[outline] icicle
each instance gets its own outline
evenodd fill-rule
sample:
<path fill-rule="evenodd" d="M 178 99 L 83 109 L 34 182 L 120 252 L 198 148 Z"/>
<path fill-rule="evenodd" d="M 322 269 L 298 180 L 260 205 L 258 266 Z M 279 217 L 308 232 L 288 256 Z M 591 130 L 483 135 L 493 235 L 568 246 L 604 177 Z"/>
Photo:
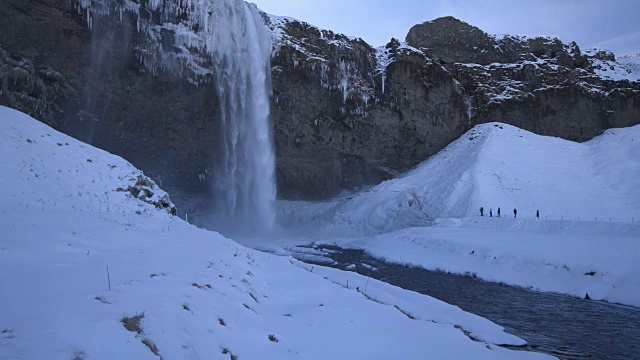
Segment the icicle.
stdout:
<path fill-rule="evenodd" d="M 386 77 L 386 73 L 382 73 L 382 92 L 384 95 L 385 91 L 385 87 Z"/>
<path fill-rule="evenodd" d="M 471 127 L 472 121 L 472 114 L 473 110 L 472 103 L 472 96 L 468 95 L 465 97 L 465 101 L 467 105 L 468 121 L 468 126 Z"/>

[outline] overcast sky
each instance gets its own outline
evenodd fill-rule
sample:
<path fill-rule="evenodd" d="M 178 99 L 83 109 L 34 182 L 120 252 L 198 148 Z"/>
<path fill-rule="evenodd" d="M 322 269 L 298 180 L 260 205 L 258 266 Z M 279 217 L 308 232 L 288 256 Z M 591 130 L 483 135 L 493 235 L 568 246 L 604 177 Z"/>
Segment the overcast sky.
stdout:
<path fill-rule="evenodd" d="M 319 27 L 352 36 L 358 36 L 374 46 L 384 45 L 393 37 L 403 40 L 411 26 L 440 17 L 450 15 L 476 26 L 491 34 L 509 34 L 533 36 L 541 35 L 558 37 L 566 42 L 576 41 L 581 48 L 599 47 L 612 50 L 617 56 L 640 52 L 640 0 L 423 0 L 248 0 L 257 4 L 259 8 L 270 14 L 288 16 L 308 22 Z"/>

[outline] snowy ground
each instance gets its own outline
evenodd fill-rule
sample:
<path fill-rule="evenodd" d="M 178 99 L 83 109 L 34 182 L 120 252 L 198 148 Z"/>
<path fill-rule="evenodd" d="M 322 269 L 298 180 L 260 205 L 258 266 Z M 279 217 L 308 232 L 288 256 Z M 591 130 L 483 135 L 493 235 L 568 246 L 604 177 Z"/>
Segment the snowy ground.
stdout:
<path fill-rule="evenodd" d="M 253 251 L 210 231 L 201 230 L 169 214 L 164 193 L 124 160 L 67 137 L 18 112 L 0 106 L 0 289 L 0 359 L 154 359 L 154 350 L 164 359 L 334 359 L 463 358 L 486 359 L 542 359 L 545 355 L 503 349 L 494 344 L 523 344 L 522 340 L 503 332 L 501 327 L 442 302 L 354 274 L 328 269 L 310 268 L 294 259 Z"/>
<path fill-rule="evenodd" d="M 323 203 L 292 202 L 283 204 L 282 216 L 295 236 L 284 236 L 267 244 L 250 239 L 242 241 L 247 245 L 276 252 L 285 250 L 306 253 L 299 256 L 321 260 L 322 254 L 312 254 L 295 246 L 315 242 L 364 249 L 373 255 L 391 261 L 462 274 L 475 275 L 484 279 L 538 290 L 621 303 L 640 307 L 640 200 L 640 126 L 623 129 L 612 129 L 591 141 L 580 144 L 556 138 L 539 136 L 508 125 L 493 123 L 478 126 L 406 175 L 359 193 Z M 479 207 L 484 207 L 487 216 L 491 209 L 494 217 L 480 217 Z M 513 218 L 513 208 L 518 208 L 518 219 Z M 542 213 L 539 220 L 534 217 L 537 209 Z M 503 217 L 496 217 L 499 206 Z"/>

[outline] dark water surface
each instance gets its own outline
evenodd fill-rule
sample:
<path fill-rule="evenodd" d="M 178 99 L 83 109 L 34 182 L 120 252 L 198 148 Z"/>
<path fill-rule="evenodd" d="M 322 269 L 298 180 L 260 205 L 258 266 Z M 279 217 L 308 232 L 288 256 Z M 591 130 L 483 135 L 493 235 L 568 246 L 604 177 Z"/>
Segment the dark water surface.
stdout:
<path fill-rule="evenodd" d="M 640 309 L 636 308 L 531 291 L 501 284 L 487 282 L 474 278 L 391 264 L 375 259 L 361 250 L 349 250 L 332 247 L 326 247 L 331 252 L 326 255 L 338 263 L 330 266 L 341 269 L 351 264 L 356 264 L 356 272 L 400 287 L 434 297 L 467 311 L 486 318 L 502 326 L 510 333 L 520 337 L 529 343 L 528 349 L 553 355 L 561 359 L 640 359 Z M 375 267 L 371 270 L 360 264 L 365 264 Z"/>

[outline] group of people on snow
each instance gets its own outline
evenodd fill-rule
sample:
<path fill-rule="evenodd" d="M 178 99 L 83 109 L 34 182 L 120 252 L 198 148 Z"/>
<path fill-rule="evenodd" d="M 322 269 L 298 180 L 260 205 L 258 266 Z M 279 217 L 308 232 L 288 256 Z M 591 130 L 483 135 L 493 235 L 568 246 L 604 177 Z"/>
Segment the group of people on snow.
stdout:
<path fill-rule="evenodd" d="M 500 207 L 498 207 L 497 212 L 497 217 L 501 217 L 501 211 Z M 513 209 L 514 218 L 517 218 L 517 214 L 518 212 L 516 208 Z M 480 207 L 480 212 L 481 216 L 484 216 L 484 207 Z M 489 215 L 489 217 L 493 217 L 493 213 L 492 208 L 490 208 Z M 540 213 L 538 209 L 536 212 L 536 218 L 539 219 L 540 215 Z"/>

